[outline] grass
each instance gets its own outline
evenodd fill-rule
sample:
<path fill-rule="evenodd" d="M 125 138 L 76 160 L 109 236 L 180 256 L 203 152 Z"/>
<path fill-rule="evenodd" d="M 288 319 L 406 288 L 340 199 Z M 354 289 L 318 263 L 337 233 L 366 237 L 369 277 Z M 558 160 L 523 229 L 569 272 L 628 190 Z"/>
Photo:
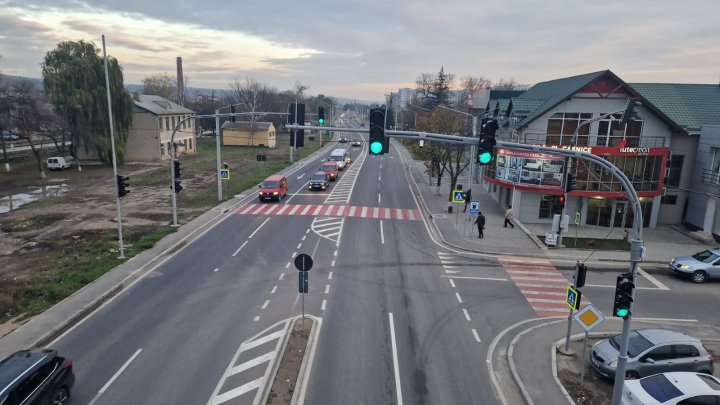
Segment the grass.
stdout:
<path fill-rule="evenodd" d="M 7 232 L 13 232 L 37 230 L 44 228 L 60 220 L 64 219 L 67 216 L 63 214 L 50 214 L 46 215 L 40 215 L 36 216 L 19 218 L 4 225 L 3 230 Z"/>
<path fill-rule="evenodd" d="M 630 251 L 630 244 L 628 241 L 620 239 L 609 239 L 587 238 L 563 236 L 563 243 L 566 248 L 588 249 L 593 250 L 611 250 Z M 545 237 L 544 235 L 536 235 L 544 244 Z"/>

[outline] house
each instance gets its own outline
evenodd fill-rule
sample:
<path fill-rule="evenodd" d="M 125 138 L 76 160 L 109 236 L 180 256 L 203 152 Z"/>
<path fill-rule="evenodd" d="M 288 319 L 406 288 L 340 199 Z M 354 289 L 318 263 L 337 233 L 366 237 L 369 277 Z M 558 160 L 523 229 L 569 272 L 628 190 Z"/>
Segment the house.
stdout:
<path fill-rule="evenodd" d="M 126 147 L 125 161 L 157 161 L 169 159 L 169 149 L 172 136 L 175 129 L 174 141 L 176 146 L 177 156 L 189 153 L 195 153 L 197 149 L 195 112 L 189 109 L 157 95 L 144 95 L 133 92 L 134 110 L 133 124 L 129 131 Z"/>
<path fill-rule="evenodd" d="M 246 146 L 255 146 L 272 148 L 276 148 L 276 131 L 274 125 L 270 122 L 236 122 L 226 121 L 221 128 L 223 145 Z"/>

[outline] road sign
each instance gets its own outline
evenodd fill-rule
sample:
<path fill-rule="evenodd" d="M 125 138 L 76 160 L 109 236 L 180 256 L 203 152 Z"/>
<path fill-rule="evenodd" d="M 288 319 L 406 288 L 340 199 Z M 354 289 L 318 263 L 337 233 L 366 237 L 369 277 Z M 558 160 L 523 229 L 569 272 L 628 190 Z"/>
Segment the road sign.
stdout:
<path fill-rule="evenodd" d="M 221 169 L 220 172 L 220 178 L 223 180 L 229 180 L 230 178 L 230 173 L 229 169 Z"/>
<path fill-rule="evenodd" d="M 566 302 L 571 309 L 576 310 L 579 308 L 582 292 L 574 288 L 570 285 L 568 285 L 566 296 Z"/>
<path fill-rule="evenodd" d="M 308 293 L 309 277 L 309 273 L 306 271 L 301 271 L 298 273 L 299 279 L 299 293 L 304 294 Z"/>
<path fill-rule="evenodd" d="M 479 212 L 479 208 L 480 204 L 479 200 L 471 200 L 470 203 L 470 213 L 473 214 L 478 214 Z"/>
<path fill-rule="evenodd" d="M 313 264 L 313 260 L 309 255 L 305 254 L 300 254 L 296 256 L 294 261 L 295 267 L 301 272 L 307 272 L 312 268 Z"/>
<path fill-rule="evenodd" d="M 590 303 L 581 310 L 576 313 L 573 317 L 578 324 L 587 332 L 588 332 L 601 323 L 605 319 L 598 309 L 594 308 Z"/>
<path fill-rule="evenodd" d="M 581 214 L 580 212 L 576 212 L 575 217 L 575 224 L 579 226 L 581 222 Z"/>
<path fill-rule="evenodd" d="M 465 201 L 465 194 L 463 190 L 453 190 L 453 198 L 452 202 L 455 203 L 464 203 Z"/>

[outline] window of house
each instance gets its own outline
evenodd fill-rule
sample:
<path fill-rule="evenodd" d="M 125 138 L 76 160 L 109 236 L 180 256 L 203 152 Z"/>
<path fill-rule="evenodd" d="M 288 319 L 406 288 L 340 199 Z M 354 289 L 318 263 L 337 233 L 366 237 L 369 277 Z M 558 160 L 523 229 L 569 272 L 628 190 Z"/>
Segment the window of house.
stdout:
<path fill-rule="evenodd" d="M 162 143 L 160 145 L 160 151 L 161 157 L 165 155 L 165 145 L 166 144 Z"/>
<path fill-rule="evenodd" d="M 661 197 L 661 204 L 664 205 L 676 205 L 677 203 L 677 195 L 667 195 Z"/>
<path fill-rule="evenodd" d="M 584 120 L 592 119 L 592 113 L 556 113 L 548 119 L 547 130 L 547 134 L 545 143 L 549 145 L 570 145 L 574 132 Z M 578 146 L 586 146 L 589 132 L 589 125 L 584 125 L 579 129 L 577 143 Z"/>
<path fill-rule="evenodd" d="M 620 123 L 622 113 L 616 113 L 598 122 L 598 129 L 597 146 L 620 146 L 624 140 L 625 147 L 637 147 L 641 145 L 639 141 L 642 130 L 643 121 L 631 121 L 624 125 Z"/>
<path fill-rule="evenodd" d="M 165 128 L 168 132 L 170 129 L 170 122 L 169 117 L 165 117 Z"/>
<path fill-rule="evenodd" d="M 673 187 L 679 187 L 681 174 L 682 174 L 682 167 L 684 159 L 684 155 L 672 155 L 672 156 L 668 163 L 668 173 L 666 181 L 666 185 Z"/>
<path fill-rule="evenodd" d="M 174 116 L 173 115 L 171 120 L 172 124 L 172 128 L 174 129 L 176 125 L 176 117 Z"/>

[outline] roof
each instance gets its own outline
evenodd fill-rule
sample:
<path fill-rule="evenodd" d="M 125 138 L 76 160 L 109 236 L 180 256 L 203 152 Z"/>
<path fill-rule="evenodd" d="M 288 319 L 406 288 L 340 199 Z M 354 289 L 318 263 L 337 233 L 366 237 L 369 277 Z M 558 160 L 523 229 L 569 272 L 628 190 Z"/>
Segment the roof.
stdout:
<path fill-rule="evenodd" d="M 37 351 L 23 350 L 15 353 L 0 361 L 0 397 L 5 391 L 10 383 L 14 383 L 17 378 L 28 370 L 35 367 L 46 358 L 51 358 L 56 356 L 55 350 L 45 350 Z"/>
<path fill-rule="evenodd" d="M 189 109 L 157 95 L 144 95 L 135 93 L 137 94 L 133 94 L 133 101 L 136 107 L 147 111 L 157 115 L 195 114 L 195 112 Z"/>
<path fill-rule="evenodd" d="M 282 180 L 285 176 L 279 175 L 270 175 L 272 176 L 268 176 L 264 181 L 278 181 Z"/>
<path fill-rule="evenodd" d="M 221 128 L 224 129 L 232 129 L 252 131 L 268 131 L 273 124 L 270 122 L 258 122 L 242 121 L 236 122 L 226 121 Z"/>
<path fill-rule="evenodd" d="M 654 344 L 674 342 L 700 342 L 697 338 L 679 331 L 664 329 L 638 329 L 637 332 Z"/>
<path fill-rule="evenodd" d="M 659 111 L 677 124 L 689 134 L 698 133 L 703 125 L 720 124 L 720 86 L 713 84 L 683 84 L 661 83 L 630 83 L 629 85 L 643 97 L 655 106 Z"/>

